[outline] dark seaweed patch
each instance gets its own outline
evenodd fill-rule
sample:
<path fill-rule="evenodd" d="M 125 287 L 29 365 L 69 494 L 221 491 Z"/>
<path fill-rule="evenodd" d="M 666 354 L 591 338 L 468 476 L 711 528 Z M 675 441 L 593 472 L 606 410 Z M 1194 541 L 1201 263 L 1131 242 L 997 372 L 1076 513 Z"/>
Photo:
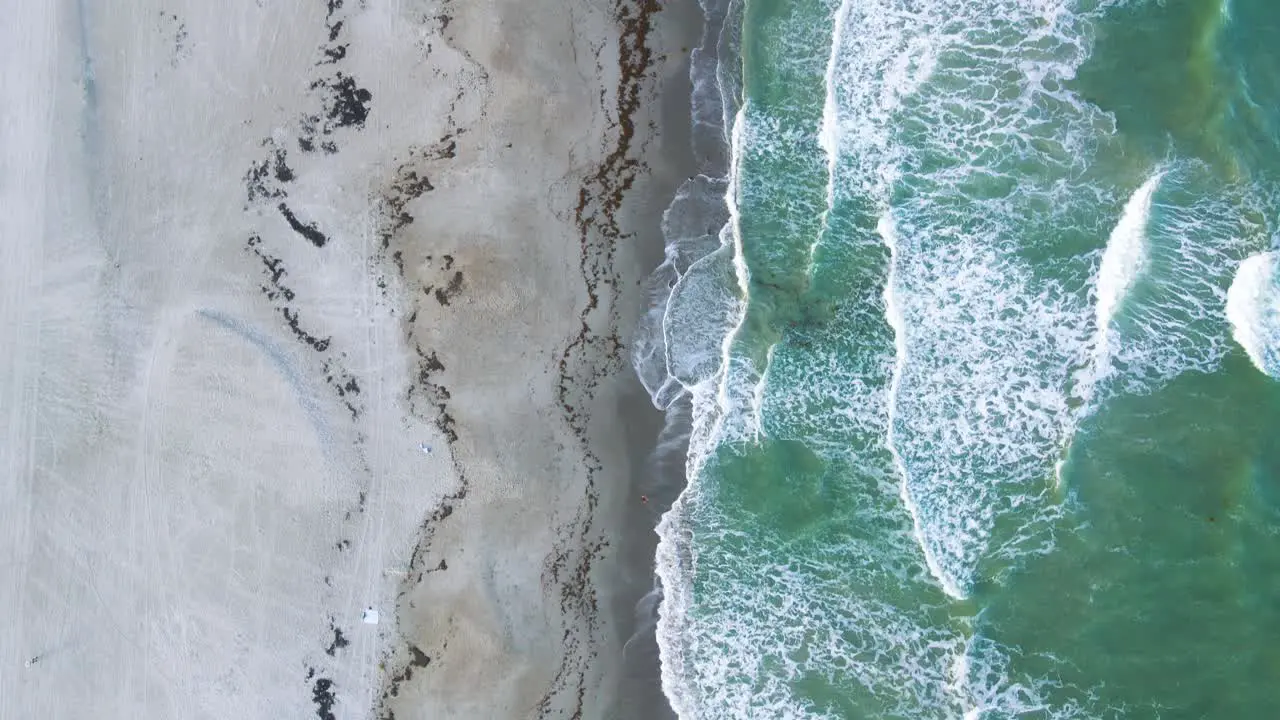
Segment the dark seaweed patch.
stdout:
<path fill-rule="evenodd" d="M 282 148 L 276 148 L 274 152 L 274 175 L 277 180 L 284 183 L 290 182 L 295 179 L 295 175 L 291 168 L 289 168 L 285 161 L 286 157 L 286 151 Z"/>
<path fill-rule="evenodd" d="M 319 338 L 303 328 L 299 313 L 295 308 L 287 304 L 295 299 L 296 293 L 283 282 L 288 274 L 281 259 L 265 252 L 261 236 L 254 234 L 249 237 L 245 247 L 261 261 L 268 283 L 260 286 L 261 290 L 281 314 L 294 336 L 317 352 L 324 353 L 328 351 L 331 341 L 329 337 Z M 326 383 L 332 387 L 354 420 L 359 418 L 362 408 L 352 401 L 360 394 L 360 386 L 356 378 L 344 370 L 340 360 L 330 357 L 325 359 L 322 369 Z M 339 550 L 344 548 L 339 543 Z"/>
<path fill-rule="evenodd" d="M 313 688 L 313 701 L 317 707 L 316 716 L 319 720 L 337 720 L 332 710 L 336 701 L 333 689 L 333 681 L 327 678 L 320 678 L 315 681 Z"/>
<path fill-rule="evenodd" d="M 247 242 L 247 246 L 254 255 L 259 258 L 269 279 L 270 285 L 261 286 L 262 291 L 270 300 L 275 300 L 279 297 L 283 297 L 287 301 L 292 301 L 296 295 L 291 288 L 284 284 L 283 279 L 287 274 L 281 259 L 266 253 L 261 247 L 262 242 L 261 237 L 255 234 L 251 236 Z"/>
<path fill-rule="evenodd" d="M 321 233 L 314 224 L 305 224 L 301 222 L 287 206 L 284 202 L 277 204 L 277 208 L 293 230 L 317 247 L 322 248 L 328 241 L 328 237 Z"/>
<path fill-rule="evenodd" d="M 459 294 L 461 290 L 463 282 L 463 273 L 460 271 L 456 271 L 446 287 L 434 289 L 434 294 L 437 301 L 443 306 L 448 306 L 451 300 Z"/>
<path fill-rule="evenodd" d="M 251 165 L 244 177 L 247 200 L 250 204 L 260 199 L 275 199 L 284 197 L 285 193 L 281 189 L 269 186 L 267 182 L 271 175 L 271 167 L 268 159 Z"/>
<path fill-rule="evenodd" d="M 304 343 L 318 352 L 323 352 L 327 350 L 332 338 L 317 338 L 301 328 L 297 311 L 293 310 L 288 307 L 282 307 L 280 310 L 286 321 L 289 327 L 296 337 Z"/>
<path fill-rule="evenodd" d="M 411 656 L 409 660 L 402 670 L 392 677 L 389 689 L 383 693 L 383 701 L 388 697 L 398 697 L 401 684 L 412 679 L 414 669 L 427 668 L 432 659 L 416 646 L 409 643 L 407 647 Z"/>
<path fill-rule="evenodd" d="M 327 359 L 322 368 L 326 383 L 333 388 L 338 397 L 344 400 L 344 404 L 352 415 L 352 419 L 357 419 L 361 411 L 352 400 L 360 391 L 360 387 L 356 378 L 342 367 L 341 363 L 332 359 Z M 348 398 L 348 394 L 354 397 Z"/>
<path fill-rule="evenodd" d="M 304 152 L 313 152 L 315 149 L 315 138 L 320 129 L 320 115 L 302 115 L 298 121 L 300 131 L 298 143 L 300 149 Z"/>
<path fill-rule="evenodd" d="M 405 210 L 410 202 L 435 189 L 426 174 L 428 164 L 439 160 L 453 158 L 456 152 L 456 142 L 451 135 L 447 135 L 429 148 L 411 147 L 408 159 L 397 166 L 392 180 L 381 198 L 384 209 L 384 222 L 378 233 L 384 249 L 389 248 L 391 240 L 399 230 L 413 222 L 414 218 Z M 398 263 L 403 277 L 402 259 Z"/>
<path fill-rule="evenodd" d="M 434 408 L 434 424 L 450 443 L 458 441 L 455 422 L 448 410 L 447 401 L 452 397 L 447 388 L 435 382 L 432 377 L 433 373 L 444 371 L 445 368 L 434 351 L 428 354 L 419 347 L 415 348 L 419 358 L 418 383 L 410 387 L 408 395 L 411 409 L 416 409 L 418 396 L 425 396 L 424 400 Z"/>
<path fill-rule="evenodd" d="M 349 642 L 345 637 L 341 629 L 337 627 L 333 619 L 334 618 L 330 618 L 330 629 L 333 633 L 333 638 L 329 646 L 325 649 L 325 653 L 330 656 L 335 656 L 336 651 L 348 646 Z"/>
<path fill-rule="evenodd" d="M 279 199 L 287 197 L 287 192 L 279 184 L 291 182 L 295 179 L 295 174 L 286 162 L 286 151 L 275 144 L 274 140 L 268 138 L 261 143 L 269 149 L 268 155 L 261 161 L 252 163 L 244 178 L 248 205 L 260 200 Z"/>
<path fill-rule="evenodd" d="M 425 372 L 434 372 L 443 371 L 446 369 L 442 362 L 438 359 L 437 353 L 433 351 L 428 355 L 423 354 L 419 349 L 419 355 L 421 359 L 422 367 Z"/>
<path fill-rule="evenodd" d="M 333 64 L 345 58 L 348 45 L 335 45 L 331 47 L 321 48 L 326 58 L 319 64 Z"/>
<path fill-rule="evenodd" d="M 311 85 L 311 89 L 324 88 L 330 91 L 325 99 L 326 115 L 325 134 L 331 133 L 334 129 L 342 127 L 363 127 L 369 112 L 368 104 L 372 98 L 371 91 L 358 86 L 352 77 L 338 72 L 334 80 L 316 80 Z"/>
<path fill-rule="evenodd" d="M 433 186 L 427 177 L 420 177 L 416 171 L 409 170 L 401 176 L 393 187 L 401 196 L 407 199 L 411 199 L 419 197 L 427 191 L 435 190 Z"/>

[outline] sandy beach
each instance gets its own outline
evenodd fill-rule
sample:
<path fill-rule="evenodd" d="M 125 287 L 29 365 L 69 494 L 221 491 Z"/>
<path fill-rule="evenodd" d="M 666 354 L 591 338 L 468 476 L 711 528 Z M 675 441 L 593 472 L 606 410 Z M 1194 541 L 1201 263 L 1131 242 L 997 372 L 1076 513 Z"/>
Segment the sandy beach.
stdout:
<path fill-rule="evenodd" d="M 646 0 L 310 1 L 205 3 L 150 0 L 109 8 L 62 0 L 11 8 L 0 32 L 4 86 L 0 238 L 0 608 L 0 718 L 645 718 L 664 715 L 655 662 L 627 658 L 623 647 L 638 628 L 633 607 L 651 585 L 653 508 L 641 502 L 648 453 L 661 425 L 626 361 L 626 343 L 645 302 L 640 282 L 661 256 L 660 214 L 687 168 L 687 49 L 697 34 L 696 13 Z"/>

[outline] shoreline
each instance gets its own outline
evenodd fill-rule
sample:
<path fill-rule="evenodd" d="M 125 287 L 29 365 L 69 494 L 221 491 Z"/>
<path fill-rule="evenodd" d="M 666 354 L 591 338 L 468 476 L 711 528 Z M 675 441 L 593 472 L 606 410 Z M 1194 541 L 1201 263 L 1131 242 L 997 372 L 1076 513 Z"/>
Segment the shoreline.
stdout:
<path fill-rule="evenodd" d="M 662 446 L 670 431 L 666 417 L 653 404 L 628 362 L 628 388 L 618 407 L 627 433 L 630 476 L 626 502 L 619 524 L 621 555 L 613 613 L 620 619 L 619 636 L 622 640 L 622 665 L 618 680 L 617 699 L 611 716 L 620 720 L 659 720 L 676 717 L 661 688 L 660 660 L 655 638 L 657 589 L 654 564 L 657 541 L 655 530 L 658 521 L 683 486 L 683 454 L 673 474 L 663 461 Z M 696 45 L 704 23 L 698 0 L 685 0 L 665 6 L 655 30 L 668 54 L 680 57 L 673 67 L 658 71 L 657 84 L 649 115 L 657 108 L 657 150 L 645 158 L 652 174 L 633 213 L 639 226 L 641 278 L 662 262 L 667 247 L 660 218 L 681 184 L 696 171 L 692 137 L 692 88 L 690 80 L 690 52 Z M 639 314 L 624 325 L 628 347 L 640 318 Z M 647 288 L 642 280 L 639 290 L 643 294 Z"/>
<path fill-rule="evenodd" d="M 686 471 L 692 422 L 690 398 L 669 375 L 664 360 L 655 358 L 666 351 L 661 324 L 673 283 L 689 262 L 688 255 L 728 220 L 723 198 L 716 191 L 728 174 L 729 146 L 725 128 L 729 120 L 725 109 L 737 72 L 731 65 L 726 69 L 722 55 L 736 52 L 736 32 L 724 24 L 732 21 L 736 6 L 734 0 L 700 0 L 688 3 L 685 25 L 691 31 L 688 60 L 681 65 L 679 80 L 663 88 L 664 130 L 676 126 L 686 130 L 678 135 L 678 148 L 668 146 L 682 172 L 666 190 L 661 226 L 662 262 L 653 262 L 643 287 L 651 305 L 634 327 L 632 364 L 643 393 L 661 415 L 661 427 L 635 479 L 636 492 L 646 495 L 649 513 L 643 522 L 632 522 L 631 544 L 643 555 L 643 565 L 648 571 L 644 595 L 635 606 L 635 622 L 626 646 L 627 668 L 623 697 L 660 697 L 661 715 L 651 712 L 624 713 L 619 717 L 640 719 L 677 717 L 666 692 L 658 633 L 663 600 L 658 551 L 661 538 L 660 524 L 687 486 Z"/>
<path fill-rule="evenodd" d="M 623 720 L 658 720 L 675 717 L 661 686 L 661 669 L 655 634 L 658 590 L 654 564 L 657 541 L 655 525 L 684 485 L 682 450 L 676 449 L 679 460 L 673 467 L 663 453 L 672 431 L 668 417 L 656 408 L 629 366 L 618 408 L 626 433 L 630 473 L 624 504 L 618 522 L 620 558 L 611 611 L 618 620 L 622 655 L 615 700 L 607 717 Z M 653 32 L 669 59 L 653 71 L 654 93 L 646 107 L 652 128 L 656 123 L 656 151 L 650 149 L 643 160 L 649 172 L 645 182 L 636 190 L 631 215 L 635 224 L 640 275 L 636 282 L 642 295 L 647 291 L 644 275 L 660 264 L 667 249 L 661 219 L 680 185 L 697 171 L 692 134 L 692 88 L 690 80 L 690 52 L 697 44 L 704 20 L 698 0 L 684 0 L 667 5 L 656 17 Z M 637 313 L 622 324 L 628 347 L 641 316 Z"/>
<path fill-rule="evenodd" d="M 652 308 L 637 325 L 635 370 L 655 406 L 664 409 L 663 437 L 649 460 L 660 481 L 658 515 L 651 537 L 654 583 L 642 609 L 647 625 L 639 638 L 641 650 L 655 659 L 660 675 L 659 684 L 670 718 L 686 703 L 678 686 L 683 660 L 672 636 L 682 626 L 678 614 L 670 615 L 668 594 L 679 606 L 689 587 L 664 588 L 664 583 L 682 575 L 680 503 L 689 484 L 688 473 L 695 412 L 693 393 L 673 377 L 668 362 L 666 315 L 674 290 L 697 261 L 720 248 L 731 219 L 725 194 L 730 182 L 731 143 L 729 133 L 738 104 L 740 29 L 735 22 L 742 11 L 741 0 L 700 0 L 701 32 L 689 66 L 689 144 L 692 168 L 663 213 L 664 260 L 645 281 Z M 663 664 L 663 653 L 676 653 Z"/>

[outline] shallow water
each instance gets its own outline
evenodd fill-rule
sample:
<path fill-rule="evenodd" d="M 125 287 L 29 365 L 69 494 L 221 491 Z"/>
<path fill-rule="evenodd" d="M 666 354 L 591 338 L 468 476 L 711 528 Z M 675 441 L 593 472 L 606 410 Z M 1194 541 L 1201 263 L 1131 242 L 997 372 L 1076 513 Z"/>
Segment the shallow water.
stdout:
<path fill-rule="evenodd" d="M 657 291 L 673 288 L 665 315 L 648 326 L 661 351 L 642 354 L 639 368 L 661 406 L 685 395 L 693 406 L 687 489 L 660 526 L 659 571 L 665 591 L 659 628 L 665 692 L 685 718 L 1269 717 L 1280 700 L 1280 648 L 1266 641 L 1280 631 L 1280 453 L 1270 431 L 1280 413 L 1280 293 L 1273 244 L 1280 93 L 1280 8 L 1262 0 L 1129 0 L 747 0 L 736 9 L 741 40 L 722 46 L 720 78 L 730 164 L 725 177 L 690 186 L 668 215 L 669 262 Z M 721 187 L 728 221 L 713 229 L 691 222 L 693 190 L 703 192 L 702 216 Z"/>

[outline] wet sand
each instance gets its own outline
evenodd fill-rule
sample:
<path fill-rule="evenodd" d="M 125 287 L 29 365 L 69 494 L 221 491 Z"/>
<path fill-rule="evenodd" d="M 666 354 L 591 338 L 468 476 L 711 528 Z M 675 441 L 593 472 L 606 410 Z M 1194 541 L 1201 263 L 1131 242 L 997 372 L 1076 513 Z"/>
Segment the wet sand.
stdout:
<path fill-rule="evenodd" d="M 616 615 L 624 620 L 620 626 L 625 637 L 617 717 L 621 720 L 657 720 L 675 717 L 662 693 L 659 652 L 654 633 L 660 596 L 653 568 L 657 539 L 655 525 L 684 487 L 687 430 L 674 417 L 669 420 L 656 410 L 637 378 L 621 399 L 620 410 L 630 438 L 631 510 L 622 514 L 620 529 L 623 554 Z M 696 1 L 671 5 L 659 19 L 659 30 L 667 46 L 680 49 L 681 61 L 665 71 L 657 104 L 661 114 L 657 153 L 652 155 L 653 178 L 644 209 L 637 216 L 650 225 L 642 234 L 645 255 L 640 259 L 646 273 L 662 263 L 665 242 L 659 220 L 681 183 L 697 171 L 691 136 L 689 51 L 698 45 L 703 23 L 702 12 Z"/>

